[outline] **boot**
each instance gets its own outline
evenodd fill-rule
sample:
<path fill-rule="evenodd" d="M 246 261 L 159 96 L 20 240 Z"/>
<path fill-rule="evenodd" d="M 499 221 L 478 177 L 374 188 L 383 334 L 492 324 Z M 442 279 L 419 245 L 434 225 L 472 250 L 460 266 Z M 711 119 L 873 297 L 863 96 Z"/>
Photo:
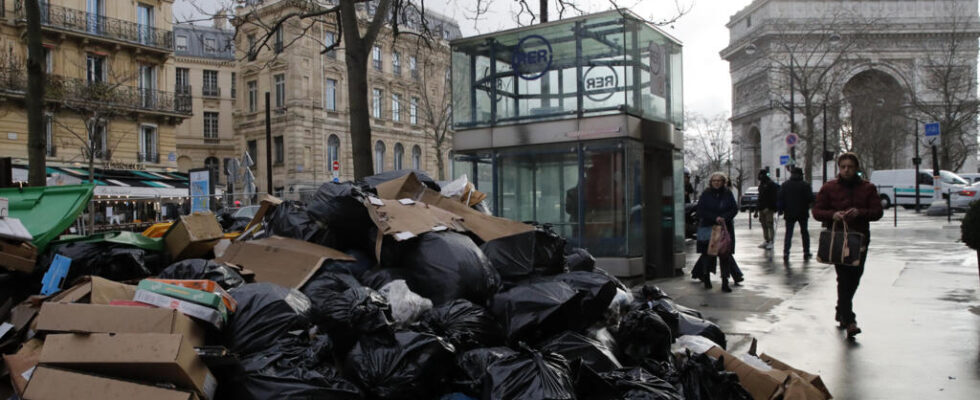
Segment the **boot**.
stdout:
<path fill-rule="evenodd" d="M 861 333 L 862 331 L 857 325 L 855 322 L 852 322 L 847 325 L 846 330 L 847 338 L 850 339 L 854 338 L 857 334 Z"/>
<path fill-rule="evenodd" d="M 732 292 L 732 290 L 729 285 L 728 283 L 728 279 L 723 279 L 722 282 L 722 291 L 728 293 Z"/>
<path fill-rule="evenodd" d="M 705 289 L 711 289 L 712 287 L 711 281 L 710 280 L 710 276 L 707 275 L 702 277 L 702 281 Z"/>

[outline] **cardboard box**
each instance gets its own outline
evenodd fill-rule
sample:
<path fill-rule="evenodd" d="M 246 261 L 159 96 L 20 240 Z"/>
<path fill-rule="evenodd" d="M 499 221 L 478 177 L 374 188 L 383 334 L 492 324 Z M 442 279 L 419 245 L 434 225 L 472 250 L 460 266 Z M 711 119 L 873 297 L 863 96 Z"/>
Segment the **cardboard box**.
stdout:
<path fill-rule="evenodd" d="M 216 260 L 255 272 L 256 282 L 270 282 L 289 288 L 301 288 L 320 268 L 327 260 L 356 261 L 353 257 L 339 251 L 326 247 L 296 239 L 274 236 L 269 238 L 243 242 L 234 242 L 220 259 Z"/>
<path fill-rule="evenodd" d="M 448 211 L 461 217 L 463 226 L 485 242 L 535 230 L 534 226 L 507 219 L 485 214 L 469 207 L 453 198 L 445 197 L 433 190 L 426 188 L 421 199 L 423 202 Z"/>
<path fill-rule="evenodd" d="M 199 398 L 193 393 L 173 390 L 147 385 L 43 366 L 36 368 L 24 397 L 25 399 L 40 400 L 61 400 L 66 399 L 83 400 L 195 400 Z"/>
<path fill-rule="evenodd" d="M 163 308 L 167 308 L 176 310 L 188 316 L 196 318 L 210 324 L 219 330 L 225 324 L 227 315 L 222 313 L 218 310 L 194 303 L 162 295 L 152 292 L 146 290 L 138 289 L 132 300 Z"/>
<path fill-rule="evenodd" d="M 175 279 L 171 280 L 167 279 L 158 279 L 154 278 L 149 280 L 160 282 L 192 289 L 208 292 L 221 296 L 222 300 L 229 312 L 234 312 L 237 307 L 237 301 L 214 281 L 208 280 L 179 280 Z"/>
<path fill-rule="evenodd" d="M 209 292 L 166 283 L 160 281 L 145 279 L 138 284 L 138 290 L 144 290 L 206 306 L 221 311 L 224 307 L 221 297 L 222 296 Z M 228 311 L 224 310 L 225 314 Z"/>
<path fill-rule="evenodd" d="M 38 364 L 43 342 L 39 339 L 31 339 L 23 344 L 16 354 L 3 355 L 3 359 L 9 373 L 13 387 L 17 394 L 22 396 L 31 376 L 31 372 Z"/>
<path fill-rule="evenodd" d="M 202 347 L 205 343 L 205 331 L 193 321 L 176 310 L 166 308 L 149 308 L 92 304 L 68 304 L 48 302 L 43 304 L 36 320 L 36 330 L 48 332 L 97 333 L 161 333 L 185 335 L 192 345 Z"/>
<path fill-rule="evenodd" d="M 250 237 L 255 233 L 254 229 L 258 229 L 262 222 L 266 214 L 282 203 L 282 200 L 269 194 L 262 194 L 259 198 L 260 206 L 253 218 L 246 226 L 242 234 L 238 239 L 243 240 Z"/>
<path fill-rule="evenodd" d="M 183 334 L 138 333 L 121 333 L 119 334 L 64 334 L 48 335 L 41 353 L 40 363 L 44 365 L 64 368 L 125 379 L 172 383 L 181 389 L 194 391 L 204 399 L 211 399 L 218 383 L 205 365 L 198 357 L 192 345 Z M 28 386 L 28 392 L 33 385 L 33 381 Z"/>
<path fill-rule="evenodd" d="M 6 267 L 7 269 L 29 273 L 33 272 L 36 263 L 37 253 L 37 248 L 30 243 L 14 241 L 4 239 L 0 239 L 0 266 Z"/>
<path fill-rule="evenodd" d="M 705 354 L 715 358 L 724 357 L 724 365 L 726 370 L 736 373 L 742 386 L 757 400 L 781 399 L 786 400 L 825 400 L 830 398 L 828 391 L 826 394 L 796 374 L 794 369 L 785 370 L 776 368 L 767 371 L 763 371 L 748 364 L 716 346 L 708 350 Z"/>
<path fill-rule="evenodd" d="M 100 304 L 107 305 L 116 300 L 132 300 L 136 290 L 136 286 L 116 282 L 96 276 L 80 278 L 75 285 L 52 296 L 50 302 L 69 303 L 74 303 L 82 301 L 88 298 L 90 304 Z"/>
<path fill-rule="evenodd" d="M 223 236 L 222 229 L 215 216 L 211 213 L 198 213 L 180 216 L 165 234 L 163 239 L 166 248 L 174 261 L 190 258 L 199 258 L 207 254 L 211 249 Z"/>
<path fill-rule="evenodd" d="M 832 399 L 833 397 L 819 375 L 814 374 L 794 368 L 770 355 L 764 353 L 758 357 L 764 361 L 775 369 L 793 373 L 809 385 L 799 385 L 795 378 L 791 384 L 792 386 L 787 388 L 787 397 L 796 390 L 803 390 L 807 392 L 806 396 L 810 396 L 805 398 L 820 398 L 810 388 L 805 386 L 811 386 L 822 394 L 824 399 Z"/>

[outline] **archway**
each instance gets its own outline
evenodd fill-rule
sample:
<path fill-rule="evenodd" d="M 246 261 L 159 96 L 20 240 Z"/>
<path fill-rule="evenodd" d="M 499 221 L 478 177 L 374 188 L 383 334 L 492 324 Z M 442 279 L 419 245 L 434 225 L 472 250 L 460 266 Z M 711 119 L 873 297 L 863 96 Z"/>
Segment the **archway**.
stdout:
<path fill-rule="evenodd" d="M 902 86 L 894 77 L 880 70 L 870 69 L 853 76 L 843 87 L 840 114 L 840 146 L 842 151 L 853 151 L 862 158 L 862 167 L 867 170 L 896 168 L 903 164 L 905 150 L 909 141 L 908 122 L 902 115 L 907 98 Z"/>
<path fill-rule="evenodd" d="M 756 179 L 758 173 L 762 168 L 761 139 L 761 133 L 758 127 L 754 126 L 750 130 L 747 138 L 748 142 L 745 149 L 750 163 L 740 167 L 742 169 L 742 174 L 750 180 Z"/>

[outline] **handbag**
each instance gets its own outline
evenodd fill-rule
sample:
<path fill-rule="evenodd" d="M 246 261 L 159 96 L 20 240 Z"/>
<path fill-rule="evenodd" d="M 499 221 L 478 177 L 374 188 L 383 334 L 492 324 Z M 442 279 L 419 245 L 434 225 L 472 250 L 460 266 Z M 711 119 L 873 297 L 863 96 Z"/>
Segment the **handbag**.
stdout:
<path fill-rule="evenodd" d="M 861 262 L 861 256 L 866 249 L 863 245 L 865 239 L 865 235 L 858 232 L 848 231 L 847 222 L 835 220 L 831 228 L 821 231 L 819 239 L 819 243 L 816 258 L 818 262 L 829 264 L 853 266 L 858 266 Z M 838 229 L 839 223 L 842 229 Z"/>
<path fill-rule="evenodd" d="M 719 256 L 729 254 L 731 253 L 731 247 L 732 243 L 731 238 L 724 222 L 720 223 L 722 224 L 712 226 L 712 231 L 710 241 L 706 253 L 712 256 Z"/>

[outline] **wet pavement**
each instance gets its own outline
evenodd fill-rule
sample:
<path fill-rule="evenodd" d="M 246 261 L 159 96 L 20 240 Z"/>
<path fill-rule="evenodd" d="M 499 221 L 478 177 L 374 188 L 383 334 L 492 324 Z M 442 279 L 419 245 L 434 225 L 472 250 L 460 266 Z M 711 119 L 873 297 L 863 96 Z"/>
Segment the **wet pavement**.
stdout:
<path fill-rule="evenodd" d="M 836 275 L 832 266 L 811 261 L 805 262 L 797 229 L 789 263 L 783 263 L 782 245 L 783 225 L 779 220 L 774 253 L 756 247 L 763 241 L 762 232 L 756 220 L 749 229 L 746 213 L 740 213 L 736 220 L 736 259 L 746 276 L 745 282 L 732 293 L 722 293 L 718 275 L 713 275 L 714 289 L 708 290 L 688 275 L 697 257 L 693 243 L 689 241 L 685 276 L 651 281 L 672 296 L 678 303 L 698 308 L 728 334 L 729 351 L 745 353 L 753 337 L 759 340 L 758 350 L 772 355 L 798 368 L 820 374 L 836 399 L 980 399 L 980 301 L 977 253 L 960 242 L 959 222 L 956 215 L 951 225 L 945 217 L 931 217 L 900 209 L 895 227 L 893 210 L 887 210 L 885 218 L 872 224 L 870 248 L 864 275 L 854 301 L 858 322 L 864 332 L 849 342 L 834 320 L 836 296 Z M 820 225 L 810 220 L 811 250 L 815 254 Z"/>

